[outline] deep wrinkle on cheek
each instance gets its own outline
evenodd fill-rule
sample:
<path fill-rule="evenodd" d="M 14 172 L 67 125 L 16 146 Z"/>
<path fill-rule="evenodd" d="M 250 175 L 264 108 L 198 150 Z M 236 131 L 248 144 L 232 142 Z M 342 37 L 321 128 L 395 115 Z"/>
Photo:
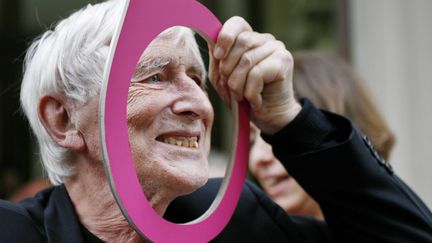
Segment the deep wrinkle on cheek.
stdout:
<path fill-rule="evenodd" d="M 172 100 L 173 94 L 167 93 L 165 88 L 143 87 L 147 85 L 139 84 L 130 87 L 129 92 L 127 106 L 127 120 L 128 126 L 147 126 L 149 121 L 148 116 L 153 117 L 155 113 L 160 113 L 163 109 L 171 104 Z"/>
<path fill-rule="evenodd" d="M 150 99 L 149 94 L 150 96 L 151 92 L 147 90 L 139 89 L 131 87 L 129 90 L 128 98 L 127 103 L 127 122 L 129 127 L 135 124 L 139 124 L 138 121 L 142 120 L 142 114 L 145 114 L 145 110 L 149 108 L 147 107 L 146 106 L 145 101 L 146 99 Z"/>

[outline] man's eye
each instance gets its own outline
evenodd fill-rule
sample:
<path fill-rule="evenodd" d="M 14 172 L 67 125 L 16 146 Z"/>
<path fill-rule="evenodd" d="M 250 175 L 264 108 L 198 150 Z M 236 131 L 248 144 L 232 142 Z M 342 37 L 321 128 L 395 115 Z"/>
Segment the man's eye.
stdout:
<path fill-rule="evenodd" d="M 157 74 L 153 75 L 146 79 L 146 81 L 151 83 L 153 82 L 157 82 L 161 81 L 159 76 L 160 75 Z"/>

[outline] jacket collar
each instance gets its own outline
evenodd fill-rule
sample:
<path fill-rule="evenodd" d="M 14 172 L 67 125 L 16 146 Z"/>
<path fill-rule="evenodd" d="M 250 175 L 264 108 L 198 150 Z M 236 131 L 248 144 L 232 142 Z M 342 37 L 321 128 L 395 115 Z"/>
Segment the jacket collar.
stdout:
<path fill-rule="evenodd" d="M 43 213 L 44 215 L 44 220 L 45 230 L 48 242 L 62 242 L 67 243 L 84 242 L 82 236 L 81 227 L 77 216 L 74 209 L 70 198 L 68 194 L 64 185 L 54 187 L 53 189 Z"/>

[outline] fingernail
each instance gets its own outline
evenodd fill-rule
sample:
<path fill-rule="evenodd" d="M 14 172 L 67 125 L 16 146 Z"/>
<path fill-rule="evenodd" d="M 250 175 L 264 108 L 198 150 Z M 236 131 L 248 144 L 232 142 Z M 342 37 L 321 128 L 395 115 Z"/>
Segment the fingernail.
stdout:
<path fill-rule="evenodd" d="M 218 46 L 218 48 L 217 46 L 214 52 L 214 57 L 217 59 L 221 59 L 223 57 L 224 53 L 224 52 L 223 48 L 222 48 Z"/>

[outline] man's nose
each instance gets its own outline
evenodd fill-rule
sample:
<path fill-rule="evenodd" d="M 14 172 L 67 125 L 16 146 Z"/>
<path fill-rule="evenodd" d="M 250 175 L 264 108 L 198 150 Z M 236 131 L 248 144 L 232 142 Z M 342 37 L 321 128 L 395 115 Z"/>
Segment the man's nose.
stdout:
<path fill-rule="evenodd" d="M 213 109 L 208 97 L 203 89 L 191 78 L 185 74 L 184 74 L 179 77 L 176 83 L 178 99 L 172 106 L 172 110 L 175 114 L 180 115 L 187 117 L 192 120 L 201 119 L 210 119 L 213 115 Z"/>

